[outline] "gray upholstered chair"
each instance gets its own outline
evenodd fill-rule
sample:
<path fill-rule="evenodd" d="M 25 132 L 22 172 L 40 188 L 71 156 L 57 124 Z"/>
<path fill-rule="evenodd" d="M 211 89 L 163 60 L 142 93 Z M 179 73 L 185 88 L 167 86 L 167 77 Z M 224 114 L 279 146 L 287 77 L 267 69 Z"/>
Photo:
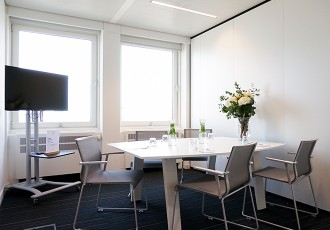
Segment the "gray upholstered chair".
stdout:
<path fill-rule="evenodd" d="M 93 136 L 86 137 L 78 138 L 77 137 L 76 141 L 81 159 L 80 163 L 82 166 L 80 175 L 82 183 L 81 189 L 75 216 L 73 226 L 74 229 L 76 229 L 76 224 L 83 192 L 86 184 L 98 184 L 99 186 L 96 206 L 98 211 L 117 210 L 133 210 L 135 215 L 135 219 L 136 229 L 138 229 L 137 212 L 136 203 L 134 193 L 136 186 L 143 180 L 144 172 L 141 170 L 113 170 L 107 171 L 106 167 L 108 160 L 108 156 L 112 153 L 103 154 L 101 153 L 97 139 Z M 107 185 L 116 184 L 125 184 L 130 185 L 130 195 L 132 193 L 133 207 L 127 207 L 122 208 L 118 207 L 99 207 L 99 197 L 102 183 Z M 145 195 L 146 204 L 146 208 L 140 210 L 138 211 L 147 210 L 147 201 Z M 105 155 L 105 160 L 102 160 L 102 155 Z"/>
<path fill-rule="evenodd" d="M 208 174 L 204 174 L 197 178 L 190 181 L 185 181 L 176 185 L 175 188 L 175 196 L 173 208 L 173 221 L 174 219 L 175 205 L 177 193 L 182 189 L 188 189 L 193 191 L 203 193 L 202 214 L 210 219 L 215 219 L 223 221 L 227 230 L 228 228 L 227 222 L 242 227 L 252 229 L 252 227 L 240 224 L 239 223 L 227 220 L 225 208 L 225 199 L 235 193 L 243 189 L 244 189 L 248 188 L 252 201 L 251 202 L 255 220 L 256 230 L 258 227 L 258 223 L 252 193 L 249 184 L 251 180 L 251 159 L 257 143 L 254 144 L 235 146 L 232 149 L 224 172 L 200 167 L 194 167 L 194 169 L 200 170 L 205 172 Z M 206 214 L 204 204 L 205 195 L 208 195 L 218 197 L 221 201 L 223 215 L 223 219 Z M 173 227 L 173 222 L 172 220 L 172 229 Z"/>
<path fill-rule="evenodd" d="M 266 157 L 266 159 L 272 161 L 277 162 L 285 166 L 283 168 L 268 166 L 259 170 L 253 172 L 253 176 L 257 177 L 261 177 L 266 179 L 265 186 L 267 186 L 267 180 L 269 179 L 285 183 L 290 185 L 292 195 L 293 203 L 294 208 L 286 206 L 268 202 L 268 204 L 280 206 L 285 208 L 289 208 L 295 210 L 296 219 L 297 223 L 297 229 L 301 229 L 300 224 L 299 218 L 298 211 L 304 212 L 316 216 L 318 213 L 318 209 L 315 198 L 312 184 L 311 180 L 310 175 L 312 171 L 311 162 L 311 156 L 315 145 L 317 140 L 312 140 L 308 141 L 301 141 L 298 149 L 296 153 L 293 161 L 277 159 L 277 158 Z M 297 183 L 307 177 L 311 188 L 311 192 L 313 199 L 316 211 L 316 213 L 298 209 L 297 207 L 295 195 L 293 185 Z M 279 227 L 286 229 L 288 228 L 271 222 L 259 219 L 259 221 Z"/>
<path fill-rule="evenodd" d="M 184 172 L 184 162 L 187 161 L 191 162 L 192 161 L 208 161 L 209 159 L 209 157 L 201 156 L 197 157 L 186 157 L 182 158 L 182 162 L 181 171 L 180 181 L 181 183 L 183 182 Z M 199 129 L 184 129 L 184 138 L 198 138 L 199 136 Z M 207 134 L 208 133 L 212 133 L 212 129 L 206 129 Z"/>

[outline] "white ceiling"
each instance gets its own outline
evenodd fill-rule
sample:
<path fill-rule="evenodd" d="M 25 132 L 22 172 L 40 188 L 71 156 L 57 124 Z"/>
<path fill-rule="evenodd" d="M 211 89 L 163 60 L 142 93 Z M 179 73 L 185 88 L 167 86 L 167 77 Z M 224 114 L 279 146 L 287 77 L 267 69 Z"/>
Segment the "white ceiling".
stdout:
<path fill-rule="evenodd" d="M 158 1 L 210 14 L 217 15 L 216 19 L 179 10 L 157 5 L 151 3 L 151 0 L 23 0 L 4 0 L 7 5 L 63 15 L 89 19 L 123 25 L 167 33 L 190 37 L 200 33 L 250 8 L 264 1 L 265 0 L 158 0 Z"/>

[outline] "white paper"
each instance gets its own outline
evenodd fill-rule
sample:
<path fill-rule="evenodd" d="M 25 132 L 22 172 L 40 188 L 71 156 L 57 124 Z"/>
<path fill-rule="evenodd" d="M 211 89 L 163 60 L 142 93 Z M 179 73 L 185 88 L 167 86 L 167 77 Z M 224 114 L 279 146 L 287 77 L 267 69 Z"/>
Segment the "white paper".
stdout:
<path fill-rule="evenodd" d="M 60 131 L 58 130 L 47 130 L 46 139 L 46 152 L 60 151 L 59 150 L 59 143 Z"/>

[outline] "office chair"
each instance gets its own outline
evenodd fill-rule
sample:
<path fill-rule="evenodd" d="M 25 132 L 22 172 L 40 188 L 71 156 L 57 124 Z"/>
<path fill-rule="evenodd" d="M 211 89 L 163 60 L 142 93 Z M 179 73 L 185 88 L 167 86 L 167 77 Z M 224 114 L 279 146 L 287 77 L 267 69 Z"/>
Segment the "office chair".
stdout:
<path fill-rule="evenodd" d="M 77 220 L 83 192 L 86 184 L 98 184 L 99 186 L 97 197 L 96 206 L 98 211 L 117 210 L 134 210 L 135 220 L 136 229 L 138 229 L 137 212 L 136 203 L 134 193 L 136 187 L 143 179 L 144 174 L 142 170 L 115 170 L 107 171 L 106 167 L 108 159 L 110 153 L 102 154 L 99 147 L 98 142 L 95 136 L 91 136 L 87 137 L 77 138 L 76 142 L 81 159 L 80 163 L 82 166 L 80 176 L 82 181 L 82 185 L 79 198 L 75 216 L 73 226 L 74 229 L 76 229 L 76 224 Z M 129 207 L 125 208 L 119 208 L 99 207 L 99 198 L 102 184 L 109 185 L 121 184 L 125 184 L 130 185 L 130 192 L 132 195 L 133 204 L 133 208 Z M 146 193 L 145 196 L 146 207 L 143 209 L 139 209 L 139 211 L 147 210 L 148 206 L 146 197 Z M 102 155 L 105 155 L 105 160 L 102 160 Z"/>
<path fill-rule="evenodd" d="M 298 211 L 307 213 L 316 216 L 319 212 L 315 198 L 312 184 L 311 180 L 310 175 L 312 171 L 311 162 L 311 156 L 315 145 L 317 140 L 311 140 L 309 141 L 301 141 L 298 149 L 296 153 L 293 161 L 283 160 L 275 158 L 266 157 L 266 159 L 271 161 L 278 162 L 284 164 L 285 168 L 280 168 L 269 166 L 259 170 L 253 172 L 253 176 L 265 178 L 265 190 L 267 185 L 267 180 L 269 179 L 285 183 L 290 185 L 294 208 L 274 203 L 266 202 L 269 204 L 291 209 L 295 210 L 297 225 L 298 229 L 301 229 L 300 224 L 299 218 Z M 311 189 L 312 196 L 314 201 L 316 211 L 315 213 L 299 209 L 297 207 L 295 195 L 293 185 L 306 178 L 308 178 Z M 286 229 L 291 229 L 284 226 L 278 225 L 274 223 L 267 221 L 263 220 L 259 218 L 259 221 L 275 226 Z"/>
<path fill-rule="evenodd" d="M 176 202 L 177 195 L 180 189 L 188 189 L 193 191 L 203 193 L 202 210 L 202 214 L 210 219 L 215 219 L 223 221 L 225 225 L 225 229 L 229 229 L 227 222 L 241 227 L 252 229 L 254 228 L 227 220 L 224 202 L 226 198 L 239 191 L 245 189 L 246 194 L 246 188 L 249 189 L 256 227 L 257 230 L 258 226 L 258 220 L 256 214 L 252 193 L 249 184 L 251 180 L 251 167 L 250 167 L 252 155 L 256 147 L 256 143 L 253 144 L 237 146 L 233 146 L 224 172 L 200 167 L 193 167 L 195 169 L 207 172 L 200 177 L 186 182 L 179 183 L 175 187 L 175 196 L 173 208 L 172 229 L 173 227 Z M 223 219 L 206 214 L 204 206 L 205 195 L 208 195 L 218 197 L 221 201 L 223 215 Z"/>
<path fill-rule="evenodd" d="M 181 173 L 180 180 L 181 184 L 183 182 L 184 172 L 184 162 L 187 161 L 208 161 L 209 159 L 209 157 L 205 157 L 201 156 L 199 157 L 186 157 L 182 158 L 182 162 Z M 184 129 L 184 138 L 198 138 L 199 136 L 199 129 Z M 212 129 L 206 129 L 207 134 L 208 133 L 212 133 Z"/>

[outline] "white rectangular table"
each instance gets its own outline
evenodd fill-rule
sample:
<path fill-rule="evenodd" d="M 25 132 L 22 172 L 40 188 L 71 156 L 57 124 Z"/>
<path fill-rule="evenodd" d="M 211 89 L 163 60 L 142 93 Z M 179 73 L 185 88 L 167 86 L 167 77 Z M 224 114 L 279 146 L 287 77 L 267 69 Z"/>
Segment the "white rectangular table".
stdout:
<path fill-rule="evenodd" d="M 210 146 L 212 147 L 200 148 L 198 150 L 192 149 L 189 143 L 191 138 L 186 138 L 176 139 L 176 146 L 170 146 L 165 142 L 157 142 L 156 146 L 149 147 L 149 141 L 138 141 L 130 142 L 110 143 L 109 145 L 135 156 L 134 164 L 134 168 L 139 169 L 143 169 L 143 160 L 148 159 L 162 159 L 163 173 L 167 215 L 168 229 L 171 229 L 172 218 L 173 216 L 174 192 L 175 186 L 178 182 L 176 160 L 185 157 L 207 156 L 226 155 L 230 153 L 233 146 L 242 145 L 242 142 L 236 138 L 220 137 L 215 137 Z M 265 142 L 258 142 L 253 158 L 254 164 L 254 170 L 261 168 L 260 152 L 263 151 L 283 146 L 283 143 Z M 254 178 L 254 183 L 257 206 L 258 209 L 262 209 L 266 207 L 263 179 Z M 179 200 L 178 195 L 175 209 L 174 224 L 174 229 L 181 230 L 181 222 Z"/>

